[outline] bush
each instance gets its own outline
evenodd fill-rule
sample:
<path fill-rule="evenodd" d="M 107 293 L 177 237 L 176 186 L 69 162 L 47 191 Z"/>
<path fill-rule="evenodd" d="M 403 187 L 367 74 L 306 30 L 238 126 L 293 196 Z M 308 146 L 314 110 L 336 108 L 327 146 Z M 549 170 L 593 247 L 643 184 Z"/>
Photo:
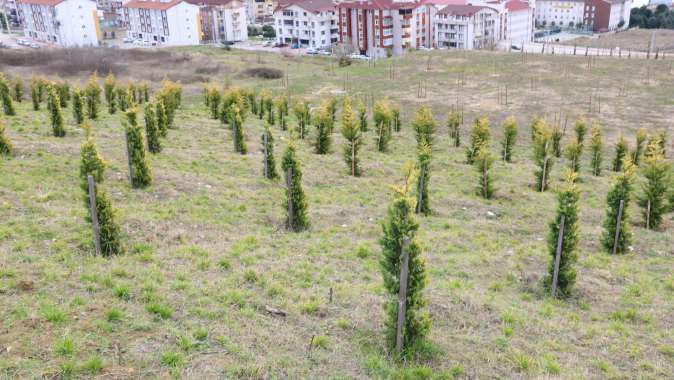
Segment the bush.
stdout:
<path fill-rule="evenodd" d="M 621 134 L 618 141 L 615 146 L 615 156 L 612 167 L 613 171 L 620 172 L 623 168 L 623 162 L 627 156 L 628 151 L 628 147 L 627 143 L 622 134 Z"/>
<path fill-rule="evenodd" d="M 100 102 L 100 97 L 101 89 L 98 83 L 98 77 L 95 71 L 90 77 L 84 91 L 87 117 L 90 119 L 97 119 Z"/>
<path fill-rule="evenodd" d="M 431 147 L 425 139 L 422 139 L 418 151 L 418 163 L 419 177 L 417 183 L 417 200 L 416 213 L 419 214 L 430 215 L 431 211 L 430 207 L 429 190 L 430 176 L 431 178 L 430 165 L 432 153 Z"/>
<path fill-rule="evenodd" d="M 316 139 L 314 145 L 316 155 L 317 154 L 328 154 L 330 149 L 331 141 L 332 119 L 329 108 L 329 101 L 323 101 L 314 118 L 315 122 L 314 123 L 316 127 Z"/>
<path fill-rule="evenodd" d="M 430 147 L 432 147 L 433 141 L 433 137 L 436 127 L 436 123 L 429 107 L 423 106 L 417 110 L 414 120 L 410 123 L 415 133 L 418 149 L 425 143 Z"/>
<path fill-rule="evenodd" d="M 635 147 L 634 151 L 633 151 L 631 156 L 633 164 L 639 166 L 641 159 L 642 152 L 643 154 L 644 145 L 648 137 L 647 132 L 645 128 L 640 128 L 637 132 L 636 136 Z"/>
<path fill-rule="evenodd" d="M 155 106 L 152 102 L 145 103 L 144 112 L 144 117 L 146 134 L 148 142 L 148 150 L 152 153 L 157 153 L 161 152 L 162 148 L 161 143 L 159 139 L 160 132 L 157 126 L 157 122 L 155 114 Z"/>
<path fill-rule="evenodd" d="M 346 67 L 351 65 L 352 64 L 352 60 L 350 57 L 346 56 L 342 56 L 340 57 L 339 58 L 339 62 L 338 60 L 339 67 Z"/>
<path fill-rule="evenodd" d="M 3 110 L 4 114 L 10 116 L 15 115 L 15 110 L 13 104 L 13 100 L 11 95 L 10 90 L 9 84 L 5 76 L 0 72 L 0 102 L 2 102 Z"/>
<path fill-rule="evenodd" d="M 230 125 L 232 129 L 233 135 L 234 146 L 237 153 L 243 154 L 247 154 L 247 147 L 245 141 L 245 137 L 243 129 L 243 122 L 240 110 L 238 106 L 234 105 L 232 109 L 230 120 Z"/>
<path fill-rule="evenodd" d="M 511 162 L 512 156 L 512 151 L 517 139 L 517 122 L 513 117 L 509 117 L 505 122 L 503 126 L 504 132 L 504 136 L 502 144 L 502 157 L 505 162 Z"/>
<path fill-rule="evenodd" d="M 461 114 L 457 111 L 450 111 L 448 115 L 447 122 L 447 126 L 449 131 L 449 135 L 453 140 L 453 146 L 459 148 L 461 139 L 460 136 L 461 118 Z"/>
<path fill-rule="evenodd" d="M 261 138 L 262 151 L 263 155 L 263 168 L 264 168 L 265 164 L 268 172 L 264 173 L 264 169 L 262 174 L 266 174 L 266 178 L 272 180 L 278 178 L 274 155 L 274 139 L 268 124 L 266 124 L 265 129 Z"/>
<path fill-rule="evenodd" d="M 262 67 L 257 68 L 251 68 L 244 70 L 244 74 L 251 77 L 255 77 L 265 79 L 279 79 L 283 77 L 283 71 L 279 69 L 274 68 Z"/>
<path fill-rule="evenodd" d="M 598 176 L 601 174 L 602 154 L 603 145 L 601 131 L 597 124 L 593 124 L 593 125 L 590 131 L 591 137 L 590 144 L 591 162 L 592 172 L 594 176 Z"/>
<path fill-rule="evenodd" d="M 376 142 L 378 151 L 383 152 L 388 151 L 388 144 L 391 139 L 391 128 L 390 128 L 392 117 L 392 113 L 388 101 L 384 100 L 380 100 L 374 104 L 373 113 L 373 119 L 377 135 Z"/>
<path fill-rule="evenodd" d="M 552 133 L 544 122 L 541 122 L 535 134 L 534 147 L 534 162 L 538 168 L 535 172 L 536 184 L 535 183 L 536 190 L 542 192 L 546 190 L 549 182 L 550 172 L 554 162 L 553 157 L 553 153 L 554 153 L 551 141 L 552 139 Z"/>
<path fill-rule="evenodd" d="M 661 224 L 663 214 L 667 211 L 666 196 L 669 179 L 670 165 L 665 159 L 658 140 L 654 140 L 648 150 L 654 152 L 645 159 L 643 170 L 643 174 L 646 180 L 642 188 L 644 193 L 639 197 L 638 202 L 643 210 L 643 216 L 645 220 L 644 226 L 649 229 L 654 228 L 658 228 Z"/>
<path fill-rule="evenodd" d="M 73 117 L 77 125 L 84 123 L 84 96 L 83 91 L 76 87 L 73 91 Z"/>
<path fill-rule="evenodd" d="M 145 154 L 145 145 L 141 129 L 138 125 L 136 119 L 136 109 L 132 109 L 126 112 L 128 122 L 122 121 L 126 134 L 131 171 L 131 180 L 133 188 L 143 188 L 149 186 L 152 181 L 150 168 L 147 162 Z"/>
<path fill-rule="evenodd" d="M 606 201 L 607 205 L 606 216 L 603 225 L 604 230 L 601 239 L 601 243 L 608 253 L 613 253 L 616 229 L 619 222 L 620 230 L 615 252 L 619 254 L 625 253 L 631 241 L 631 233 L 629 229 L 628 216 L 628 206 L 630 201 L 632 188 L 632 179 L 634 171 L 634 166 L 629 158 L 621 165 L 623 171 L 615 177 L 614 176 L 612 187 L 608 193 Z M 620 221 L 617 220 L 621 200 L 625 201 Z"/>
<path fill-rule="evenodd" d="M 494 192 L 493 179 L 489 172 L 495 159 L 487 147 L 482 147 L 478 152 L 475 158 L 475 166 L 480 176 L 479 177 L 478 194 L 484 198 L 489 199 L 493 197 Z"/>
<path fill-rule="evenodd" d="M 63 115 L 62 115 L 59 97 L 57 91 L 55 87 L 51 86 L 48 93 L 48 97 L 47 108 L 50 115 L 50 122 L 52 129 L 54 137 L 64 137 L 66 133 L 64 126 Z"/>
<path fill-rule="evenodd" d="M 489 146 L 490 138 L 489 120 L 485 117 L 481 117 L 476 119 L 471 131 L 471 137 L 470 146 L 466 148 L 467 163 L 472 165 L 475 159 L 481 148 Z"/>
<path fill-rule="evenodd" d="M 306 132 L 306 128 L 310 123 L 311 119 L 310 110 L 310 104 L 308 101 L 298 100 L 293 107 L 293 111 L 298 123 L 298 130 L 300 139 L 304 139 Z"/>
<path fill-rule="evenodd" d="M 7 156 L 12 156 L 13 154 L 14 149 L 11 143 L 8 138 L 5 134 L 5 127 L 1 119 L 0 122 L 0 155 Z"/>
<path fill-rule="evenodd" d="M 578 173 L 580 169 L 580 158 L 582 150 L 582 143 L 576 138 L 566 146 L 565 153 L 566 157 L 569 161 L 569 167 L 573 172 Z"/>
<path fill-rule="evenodd" d="M 116 85 L 116 81 L 114 76 L 111 71 L 106 78 L 104 84 L 104 94 L 106 102 L 108 106 L 108 112 L 113 115 L 116 111 L 116 100 L 115 98 L 116 94 L 115 89 Z"/>

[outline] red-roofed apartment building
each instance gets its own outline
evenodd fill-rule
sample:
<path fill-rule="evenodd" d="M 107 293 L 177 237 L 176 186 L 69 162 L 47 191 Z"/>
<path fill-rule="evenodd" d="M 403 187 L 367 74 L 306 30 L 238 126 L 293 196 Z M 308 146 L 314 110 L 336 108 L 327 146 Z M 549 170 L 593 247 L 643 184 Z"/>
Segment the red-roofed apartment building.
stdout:
<path fill-rule="evenodd" d="M 352 46 L 355 51 L 373 57 L 385 57 L 389 52 L 395 55 L 401 54 L 407 49 L 430 48 L 434 46 L 435 31 L 433 22 L 438 8 L 424 1 L 360 0 L 358 1 L 347 1 L 338 4 L 339 39 L 341 43 Z"/>
<path fill-rule="evenodd" d="M 632 0 L 585 0 L 584 24 L 590 26 L 594 32 L 604 32 L 628 27 L 631 13 Z"/>
<path fill-rule="evenodd" d="M 198 45 L 201 37 L 201 28 L 199 18 L 199 6 L 184 0 L 131 0 L 123 4 L 124 16 L 128 31 L 128 36 L 151 44 L 172 46 L 181 45 Z"/>
<path fill-rule="evenodd" d="M 327 48 L 338 41 L 338 32 L 336 12 L 336 7 L 332 0 L 287 0 L 278 4 L 274 12 L 274 25 L 276 33 L 276 39 L 278 43 L 288 44 L 295 47 Z"/>
<path fill-rule="evenodd" d="M 101 36 L 95 2 L 90 0 L 17 0 L 19 18 L 23 27 L 26 36 L 39 41 L 56 44 L 64 47 L 85 46 L 97 46 Z"/>
<path fill-rule="evenodd" d="M 506 10 L 503 35 L 503 39 L 507 41 L 508 45 L 515 44 L 520 46 L 533 40 L 534 20 L 534 16 L 535 8 L 525 1 L 519 0 L 510 0 L 505 3 L 505 10 Z"/>

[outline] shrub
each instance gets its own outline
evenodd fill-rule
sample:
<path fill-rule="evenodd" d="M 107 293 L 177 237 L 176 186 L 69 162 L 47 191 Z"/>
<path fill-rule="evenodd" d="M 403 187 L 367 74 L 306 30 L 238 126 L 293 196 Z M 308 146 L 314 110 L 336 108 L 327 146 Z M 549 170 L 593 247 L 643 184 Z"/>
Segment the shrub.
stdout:
<path fill-rule="evenodd" d="M 18 76 L 17 75 L 14 79 L 13 84 L 13 99 L 18 102 L 22 102 L 23 98 L 23 83 L 22 79 Z"/>
<path fill-rule="evenodd" d="M 471 131 L 470 142 L 470 146 L 466 148 L 467 163 L 472 165 L 479 151 L 483 147 L 488 147 L 490 142 L 490 136 L 489 121 L 487 117 L 482 117 L 476 119 L 473 126 Z"/>
<path fill-rule="evenodd" d="M 166 124 L 168 128 L 174 127 L 174 119 L 176 110 L 180 107 L 182 98 L 182 88 L 179 83 L 173 82 L 166 79 L 162 81 L 162 85 L 155 95 L 156 101 L 163 103 L 166 116 Z"/>
<path fill-rule="evenodd" d="M 232 87 L 225 92 L 223 96 L 220 118 L 223 124 L 229 124 L 231 120 L 232 116 L 232 110 L 234 106 L 238 107 L 240 111 L 240 115 L 243 122 L 245 119 L 246 102 L 242 90 L 236 87 Z"/>
<path fill-rule="evenodd" d="M 278 178 L 278 173 L 277 173 L 274 155 L 274 139 L 268 124 L 266 124 L 265 129 L 261 138 L 262 149 L 261 150 L 263 154 L 263 168 L 266 166 L 266 174 L 263 169 L 263 173 L 267 178 L 272 180 Z"/>
<path fill-rule="evenodd" d="M 644 145 L 648 137 L 647 132 L 645 128 L 640 128 L 637 132 L 636 136 L 635 147 L 634 151 L 632 153 L 632 160 L 634 164 L 638 166 L 640 164 L 641 158 L 642 152 L 643 154 Z"/>
<path fill-rule="evenodd" d="M 424 142 L 430 146 L 431 148 L 433 143 L 433 134 L 435 133 L 436 123 L 429 107 L 423 106 L 417 110 L 414 120 L 410 123 L 415 133 L 418 147 L 421 148 Z"/>
<path fill-rule="evenodd" d="M 262 67 L 257 68 L 250 68 L 245 70 L 244 74 L 251 77 L 255 77 L 265 79 L 279 79 L 283 77 L 283 71 L 279 69 L 274 68 Z"/>
<path fill-rule="evenodd" d="M 11 95 L 8 81 L 4 75 L 4 74 L 0 73 L 0 102 L 2 102 L 3 110 L 4 114 L 10 116 L 15 115 L 16 111 L 13 105 L 13 100 Z"/>
<path fill-rule="evenodd" d="M 7 156 L 12 156 L 14 151 L 13 145 L 11 143 L 8 138 L 5 134 L 5 127 L 1 119 L 0 122 L 0 155 Z"/>
<path fill-rule="evenodd" d="M 41 99 L 42 95 L 41 91 L 41 79 L 35 78 L 31 78 L 30 83 L 30 92 L 33 110 L 38 111 L 40 107 Z"/>
<path fill-rule="evenodd" d="M 573 172 L 578 173 L 580 169 L 580 158 L 582 150 L 582 145 L 576 137 L 565 149 L 565 155 L 569 162 L 569 167 Z"/>
<path fill-rule="evenodd" d="M 503 127 L 504 131 L 504 136 L 502 144 L 502 155 L 503 161 L 507 162 L 511 162 L 512 156 L 512 151 L 517 139 L 517 125 L 516 121 L 513 117 L 509 117 L 505 122 Z"/>
<path fill-rule="evenodd" d="M 217 88 L 211 87 L 208 91 L 208 104 L 210 111 L 212 119 L 218 119 L 219 115 L 219 109 L 221 101 L 221 95 Z"/>
<path fill-rule="evenodd" d="M 651 142 L 649 149 L 654 153 L 646 157 L 642 171 L 646 181 L 642 186 L 643 194 L 638 199 L 638 203 L 642 208 L 646 228 L 658 228 L 661 224 L 663 214 L 667 211 L 666 198 L 667 189 L 669 178 L 668 178 L 671 166 L 665 159 L 660 146 L 659 139 Z"/>
<path fill-rule="evenodd" d="M 100 104 L 100 97 L 101 89 L 98 83 L 98 77 L 95 71 L 90 77 L 84 90 L 86 110 L 87 116 L 90 119 L 96 119 L 98 115 L 98 112 Z"/>
<path fill-rule="evenodd" d="M 355 120 L 355 116 L 351 107 L 351 102 L 349 98 L 345 98 L 343 107 L 341 131 L 346 141 L 344 148 L 344 158 L 351 176 L 360 176 L 360 169 L 358 153 L 361 143 L 362 121 L 359 123 Z"/>
<path fill-rule="evenodd" d="M 594 123 L 590 131 L 591 137 L 590 144 L 591 162 L 592 172 L 594 176 L 599 176 L 601 173 L 602 155 L 603 145 L 601 131 L 599 125 L 595 124 Z"/>
<path fill-rule="evenodd" d="M 401 124 L 400 109 L 398 105 L 393 105 L 392 107 L 391 105 L 391 110 L 393 129 L 396 133 L 401 131 Z"/>
<path fill-rule="evenodd" d="M 389 207 L 385 218 L 382 224 L 383 234 L 379 242 L 382 249 L 382 258 L 380 262 L 385 290 L 388 294 L 385 306 L 386 315 L 385 326 L 386 344 L 391 351 L 396 347 L 396 337 L 398 313 L 398 296 L 400 288 L 400 270 L 403 254 L 403 238 L 409 238 L 409 245 L 405 248 L 409 258 L 405 320 L 403 328 L 403 355 L 410 354 L 409 349 L 424 340 L 430 328 L 430 320 L 427 313 L 422 310 L 427 303 L 422 294 L 427 282 L 425 262 L 421 257 L 421 249 L 415 237 L 419 225 L 414 218 L 413 214 L 414 200 L 408 196 L 408 190 L 413 179 L 413 171 L 409 166 L 406 171 L 405 183 L 402 187 L 396 188 L 393 202 Z"/>
<path fill-rule="evenodd" d="M 83 124 L 84 120 L 84 96 L 83 91 L 76 87 L 73 91 L 73 96 L 72 94 L 73 102 L 73 117 L 77 125 Z"/>
<path fill-rule="evenodd" d="M 317 154 L 328 154 L 330 149 L 331 141 L 332 120 L 329 107 L 329 101 L 323 101 L 319 109 L 314 117 L 314 123 L 316 127 L 316 139 L 314 145 L 316 155 Z"/>
<path fill-rule="evenodd" d="M 64 126 L 63 116 L 61 110 L 60 102 L 57 91 L 52 85 L 49 90 L 48 95 L 47 106 L 50 116 L 50 122 L 52 129 L 54 137 L 64 137 L 66 133 Z"/>
<path fill-rule="evenodd" d="M 576 272 L 574 266 L 577 260 L 577 255 L 576 251 L 578 239 L 578 208 L 579 192 L 575 182 L 576 172 L 570 172 L 567 176 L 566 185 L 559 190 L 557 194 L 558 203 L 557 214 L 554 220 L 549 224 L 548 243 L 548 251 L 551 257 L 548 266 L 548 274 L 544 280 L 544 285 L 547 289 L 551 289 L 554 272 L 554 268 L 557 246 L 561 223 L 562 215 L 564 218 L 564 229 L 562 239 L 561 253 L 558 273 L 557 284 L 558 294 L 564 296 L 569 296 L 576 279 Z"/>
<path fill-rule="evenodd" d="M 293 107 L 293 111 L 298 122 L 298 130 L 300 139 L 304 139 L 306 132 L 306 128 L 309 123 L 311 119 L 310 114 L 310 104 L 308 101 L 300 100 L 295 103 Z"/>
<path fill-rule="evenodd" d="M 552 129 L 551 136 L 551 140 L 553 153 L 555 157 L 560 158 L 562 154 L 561 144 L 561 140 L 563 136 L 563 133 L 558 126 L 556 126 Z"/>
<path fill-rule="evenodd" d="M 575 124 L 574 127 L 574 131 L 576 139 L 576 140 L 581 147 L 581 151 L 582 153 L 582 148 L 584 145 L 584 140 L 588 130 L 586 122 L 582 119 L 578 119 Z"/>
<path fill-rule="evenodd" d="M 419 177 L 417 183 L 417 200 L 416 213 L 419 214 L 430 215 L 431 211 L 430 207 L 429 190 L 430 176 L 431 178 L 430 166 L 432 151 L 430 146 L 426 140 L 422 138 L 418 151 L 418 163 Z"/>
<path fill-rule="evenodd" d="M 145 155 L 145 145 L 141 129 L 136 120 L 136 109 L 134 108 L 126 112 L 128 122 L 122 121 L 126 134 L 131 170 L 131 180 L 133 188 L 143 188 L 149 186 L 152 181 L 150 168 Z"/>
<path fill-rule="evenodd" d="M 125 112 L 131 107 L 131 100 L 128 96 L 128 91 L 124 87 L 118 86 L 120 87 L 115 87 L 114 92 L 114 100 L 115 104 L 120 111 Z"/>
<path fill-rule="evenodd" d="M 148 150 L 152 153 L 158 153 L 162 151 L 162 146 L 159 138 L 160 132 L 157 126 L 157 122 L 155 112 L 155 105 L 150 102 L 146 102 L 144 109 L 144 117 L 146 134 L 148 142 Z"/>
<path fill-rule="evenodd" d="M 230 125 L 232 129 L 233 135 L 234 147 L 236 152 L 242 154 L 247 154 L 247 149 L 243 128 L 243 122 L 240 110 L 238 106 L 234 105 L 232 109 L 230 121 Z"/>
<path fill-rule="evenodd" d="M 330 133 L 334 132 L 333 131 L 333 128 L 336 122 L 337 103 L 338 103 L 337 99 L 335 97 L 331 97 L 325 102 L 326 108 L 330 117 Z"/>
<path fill-rule="evenodd" d="M 618 141 L 615 146 L 615 156 L 612 167 L 613 171 L 618 172 L 622 171 L 623 167 L 623 162 L 627 156 L 628 148 L 627 143 L 622 134 L 621 134 Z"/>
<path fill-rule="evenodd" d="M 475 166 L 480 176 L 479 177 L 478 194 L 484 198 L 489 199 L 493 197 L 494 192 L 493 179 L 489 172 L 495 159 L 487 147 L 483 147 L 478 150 L 478 153 L 475 158 Z"/>
<path fill-rule="evenodd" d="M 359 127 L 362 132 L 366 132 L 368 128 L 367 115 L 367 109 L 365 105 L 362 101 L 358 101 L 356 105 L 356 109 L 358 114 L 358 119 Z"/>
<path fill-rule="evenodd" d="M 166 137 L 168 130 L 168 121 L 165 109 L 163 102 L 159 101 L 155 103 L 155 113 L 157 125 L 158 132 L 161 137 Z"/>
<path fill-rule="evenodd" d="M 535 137 L 534 144 L 534 162 L 538 168 L 535 172 L 536 182 L 535 186 L 537 191 L 543 192 L 547 189 L 549 181 L 550 172 L 554 162 L 553 158 L 552 139 L 552 133 L 544 123 L 541 123 Z"/>
<path fill-rule="evenodd" d="M 116 214 L 113 209 L 107 193 L 96 185 L 96 206 L 100 232 L 101 249 L 103 256 L 109 256 L 123 253 L 123 248 L 121 243 L 120 230 L 119 226 L 116 222 Z"/>
<path fill-rule="evenodd" d="M 61 107 L 62 108 L 67 108 L 68 104 L 68 100 L 69 102 L 71 98 L 70 84 L 66 81 L 64 81 L 59 83 L 53 84 L 56 89 L 58 94 Z"/>
<path fill-rule="evenodd" d="M 147 305 L 146 310 L 150 313 L 155 315 L 163 319 L 170 319 L 173 315 L 173 309 L 168 305 L 161 304 L 156 302 L 153 302 Z"/>
<path fill-rule="evenodd" d="M 291 181 L 287 183 L 286 192 L 286 196 L 283 203 L 286 211 L 286 228 L 296 232 L 309 228 L 309 222 L 307 212 L 308 205 L 302 187 L 302 174 L 299 162 L 294 145 L 291 142 L 286 149 L 282 161 L 282 169 L 287 182 L 287 174 L 290 168 L 292 175 Z M 290 199 L 292 203 L 292 215 L 288 213 L 289 207 L 288 200 Z"/>
<path fill-rule="evenodd" d="M 116 111 L 116 102 L 117 104 L 115 86 L 116 88 L 116 81 L 114 75 L 110 72 L 106 78 L 104 85 L 104 94 L 106 102 L 108 106 L 108 110 L 109 114 L 114 114 Z"/>
<path fill-rule="evenodd" d="M 287 116 L 289 111 L 288 98 L 284 96 L 280 96 L 277 101 L 276 104 L 278 112 L 278 116 L 279 124 L 281 130 L 287 130 Z"/>
<path fill-rule="evenodd" d="M 461 119 L 461 114 L 457 111 L 450 111 L 448 115 L 447 122 L 447 126 L 449 131 L 449 135 L 453 140 L 453 147 L 459 147 L 461 139 L 460 135 Z"/>
<path fill-rule="evenodd" d="M 89 124 L 83 124 L 82 127 L 85 132 L 86 137 L 81 146 L 80 153 L 81 158 L 80 167 L 80 180 L 82 189 L 88 192 L 88 184 L 87 179 L 88 175 L 91 175 L 96 183 L 102 183 L 106 164 L 105 162 L 98 152 L 96 145 L 91 136 Z"/>
<path fill-rule="evenodd" d="M 616 229 L 618 224 L 620 224 L 620 229 L 617 244 L 614 251 L 619 254 L 625 253 L 631 241 L 631 233 L 629 229 L 628 218 L 628 207 L 630 199 L 630 194 L 632 190 L 632 179 L 634 171 L 634 167 L 629 158 L 622 164 L 622 172 L 614 177 L 612 187 L 608 193 L 606 202 L 607 206 L 606 216 L 603 225 L 604 230 L 601 238 L 601 242 L 603 246 L 609 253 L 613 253 Z M 620 221 L 617 220 L 621 200 L 625 201 Z"/>
<path fill-rule="evenodd" d="M 390 106 L 387 100 L 380 100 L 375 103 L 373 110 L 373 118 L 376 130 L 377 136 L 376 142 L 378 151 L 383 152 L 388 151 L 388 144 L 391 139 L 391 128 L 390 128 L 392 117 L 392 113 L 390 109 Z"/>

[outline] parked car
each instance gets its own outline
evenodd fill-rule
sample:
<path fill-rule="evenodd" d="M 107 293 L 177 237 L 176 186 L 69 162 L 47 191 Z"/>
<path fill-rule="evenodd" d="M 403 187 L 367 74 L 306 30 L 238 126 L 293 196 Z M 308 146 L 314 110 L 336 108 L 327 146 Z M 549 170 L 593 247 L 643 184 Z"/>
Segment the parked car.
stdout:
<path fill-rule="evenodd" d="M 40 47 L 37 43 L 31 43 L 29 44 L 30 48 L 37 49 L 41 48 Z"/>
<path fill-rule="evenodd" d="M 513 44 L 512 46 L 511 44 L 511 49 L 514 50 L 518 51 L 522 49 L 518 46 Z"/>
<path fill-rule="evenodd" d="M 25 40 L 21 39 L 19 39 L 18 41 L 17 39 L 17 44 L 23 46 L 25 46 L 29 44 L 29 42 Z"/>
<path fill-rule="evenodd" d="M 330 56 L 333 54 L 328 50 L 320 50 L 318 53 L 319 55 Z"/>
<path fill-rule="evenodd" d="M 272 41 L 266 41 L 263 46 L 268 47 L 272 47 L 274 44 L 274 42 Z"/>
<path fill-rule="evenodd" d="M 123 43 L 133 43 L 134 41 L 134 39 L 130 37 L 127 37 L 123 39 Z"/>
<path fill-rule="evenodd" d="M 352 59 L 363 60 L 369 60 L 370 58 L 368 56 L 364 55 L 356 54 L 355 53 L 348 56 Z"/>
<path fill-rule="evenodd" d="M 318 50 L 315 48 L 310 48 L 312 47 L 308 48 L 307 47 L 306 54 L 309 55 L 316 55 L 318 54 Z"/>

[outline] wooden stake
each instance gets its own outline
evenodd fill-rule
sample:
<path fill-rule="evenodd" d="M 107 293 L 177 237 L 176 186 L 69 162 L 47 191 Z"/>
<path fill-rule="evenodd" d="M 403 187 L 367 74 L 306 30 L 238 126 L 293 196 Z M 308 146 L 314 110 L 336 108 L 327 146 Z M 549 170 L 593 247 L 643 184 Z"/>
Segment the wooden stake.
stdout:
<path fill-rule="evenodd" d="M 96 189 L 94 180 L 92 175 L 88 175 L 87 179 L 88 183 L 89 201 L 91 218 L 93 230 L 96 254 L 100 256 L 102 254 L 100 236 L 100 229 L 98 217 L 97 213 L 96 198 Z"/>
<path fill-rule="evenodd" d="M 556 250 L 552 283 L 552 297 L 556 299 L 559 269 L 560 261 L 561 261 L 562 247 L 564 233 L 565 219 L 565 215 L 562 215 L 561 217 Z"/>
<path fill-rule="evenodd" d="M 410 243 L 410 239 L 407 237 L 403 238 L 401 257 L 402 256 L 399 282 L 398 313 L 397 320 L 396 343 L 396 353 L 401 354 L 404 341 L 403 331 L 405 322 L 407 288 L 409 265 L 408 247 Z"/>
<path fill-rule="evenodd" d="M 265 131 L 264 135 L 264 174 L 265 178 L 269 178 L 268 156 L 268 131 Z"/>
<path fill-rule="evenodd" d="M 422 167 L 419 179 L 419 189 L 418 200 L 416 209 L 416 213 L 419 214 L 421 213 L 421 206 L 423 199 L 423 189 L 425 172 L 425 168 Z"/>
<path fill-rule="evenodd" d="M 619 210 L 616 223 L 616 230 L 615 234 L 613 247 L 612 252 L 612 254 L 616 255 L 618 241 L 620 233 L 620 228 L 623 211 L 624 205 L 624 200 L 622 199 L 621 198 L 619 206 Z"/>
<path fill-rule="evenodd" d="M 647 207 L 646 224 L 646 229 L 650 229 L 650 219 L 651 207 L 651 203 L 650 198 L 647 202 Z"/>

